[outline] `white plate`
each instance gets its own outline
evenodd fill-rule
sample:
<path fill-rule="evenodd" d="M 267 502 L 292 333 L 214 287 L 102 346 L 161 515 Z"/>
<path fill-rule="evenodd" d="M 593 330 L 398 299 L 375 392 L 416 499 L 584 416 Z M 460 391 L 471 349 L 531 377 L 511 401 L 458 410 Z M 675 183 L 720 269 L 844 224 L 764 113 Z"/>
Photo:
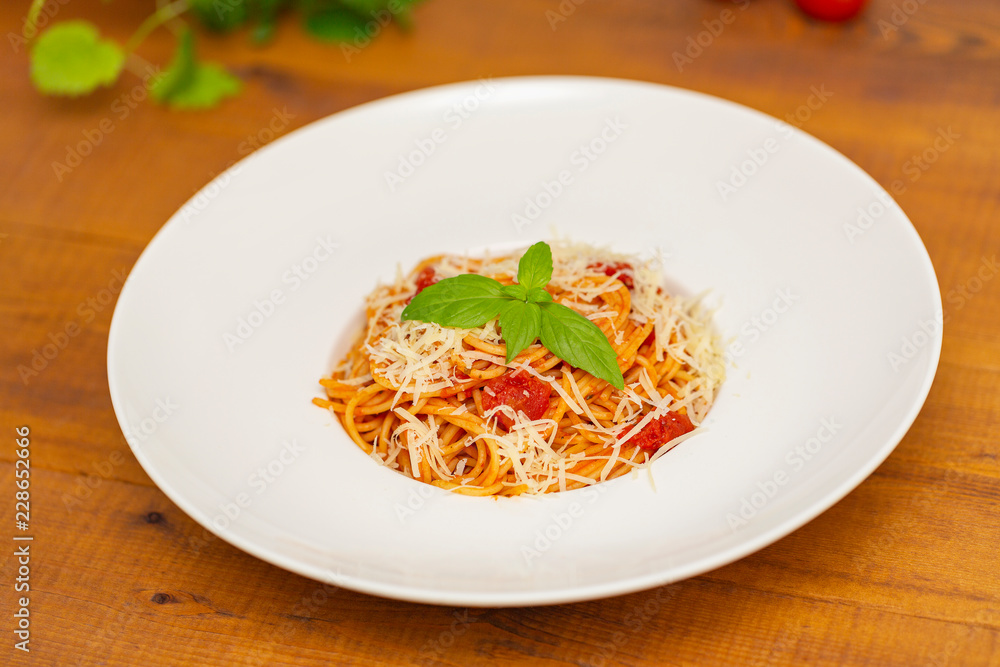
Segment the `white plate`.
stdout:
<path fill-rule="evenodd" d="M 271 563 L 307 576 L 373 594 L 421 602 L 489 606 L 557 603 L 625 593 L 693 576 L 745 556 L 802 526 L 851 491 L 885 459 L 912 423 L 927 395 L 939 358 L 941 301 L 932 265 L 910 221 L 871 178 L 828 146 L 767 116 L 719 99 L 654 84 L 561 76 L 463 83 L 404 94 L 333 115 L 272 143 L 215 180 L 169 220 L 139 259 L 121 293 L 110 331 L 108 369 L 114 408 L 135 455 L 155 483 L 192 518 L 230 543 Z M 329 414 L 311 405 L 318 379 L 345 350 L 360 324 L 363 297 L 374 285 L 431 253 L 523 246 L 550 237 L 551 231 L 625 252 L 665 251 L 669 284 L 692 295 L 708 289 L 722 306 L 714 321 L 728 342 L 733 363 L 706 430 L 662 458 L 646 473 L 583 490 L 537 498 L 485 499 L 457 496 L 408 479 L 367 459 Z"/>

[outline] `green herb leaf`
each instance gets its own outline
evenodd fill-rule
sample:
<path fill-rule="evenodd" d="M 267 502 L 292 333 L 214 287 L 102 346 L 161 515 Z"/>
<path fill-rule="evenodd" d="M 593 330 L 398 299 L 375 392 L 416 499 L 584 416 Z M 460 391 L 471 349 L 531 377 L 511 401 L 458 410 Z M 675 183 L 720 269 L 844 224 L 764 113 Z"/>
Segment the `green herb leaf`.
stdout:
<path fill-rule="evenodd" d="M 550 247 L 544 242 L 538 242 L 527 249 L 519 261 L 517 281 L 527 289 L 536 288 L 544 288 L 551 278 L 553 269 L 553 261 Z"/>
<path fill-rule="evenodd" d="M 171 95 L 168 102 L 169 106 L 176 109 L 201 109 L 215 106 L 225 98 L 237 95 L 242 87 L 241 81 L 229 73 L 221 66 L 213 63 L 203 63 L 197 65 L 193 76 L 189 84 Z"/>
<path fill-rule="evenodd" d="M 526 301 L 534 303 L 539 303 L 552 302 L 553 298 L 551 294 L 543 288 L 538 287 L 527 290 Z"/>
<path fill-rule="evenodd" d="M 601 330 L 591 321 L 564 305 L 551 302 L 540 305 L 542 316 L 540 335 L 543 345 L 561 359 L 598 377 L 607 381 L 620 390 L 624 388 L 624 380 L 617 362 L 616 353 Z"/>
<path fill-rule="evenodd" d="M 344 5 L 356 12 L 363 15 L 368 14 L 373 14 L 378 11 L 384 9 L 388 3 L 386 0 L 340 0 L 340 4 Z"/>
<path fill-rule="evenodd" d="M 188 0 L 192 10 L 203 24 L 210 29 L 221 32 L 229 31 L 242 24 L 248 19 L 249 11 L 247 0 Z"/>
<path fill-rule="evenodd" d="M 217 105 L 223 98 L 237 94 L 242 86 L 240 80 L 227 72 L 221 67 L 213 63 L 200 63 L 196 60 L 193 33 L 188 29 L 181 34 L 177 51 L 171 64 L 150 86 L 150 93 L 157 102 L 178 109 L 191 109 L 206 108 Z"/>
<path fill-rule="evenodd" d="M 521 351 L 533 343 L 539 336 L 541 328 L 542 314 L 540 307 L 536 304 L 515 300 L 510 300 L 502 308 L 499 314 L 499 321 L 506 346 L 506 363 L 510 363 Z"/>
<path fill-rule="evenodd" d="M 31 69 L 31 80 L 39 91 L 48 94 L 74 96 L 92 92 L 99 87 L 112 84 L 120 74 L 125 58 L 123 50 L 114 42 L 100 39 L 98 30 L 91 22 L 75 20 L 57 24 L 42 34 L 30 51 Z"/>
<path fill-rule="evenodd" d="M 503 286 L 503 294 L 512 298 L 522 301 L 522 302 L 527 300 L 527 290 L 523 285 L 515 284 L 510 285 Z"/>
<path fill-rule="evenodd" d="M 304 20 L 304 26 L 311 35 L 323 41 L 344 42 L 352 42 L 361 38 L 368 38 L 365 32 L 366 23 L 370 20 L 354 11 L 343 7 L 331 7 L 311 14 L 307 14 Z"/>
<path fill-rule="evenodd" d="M 276 22 L 272 19 L 263 19 L 251 30 L 251 39 L 255 45 L 261 45 L 266 43 L 273 39 L 276 29 Z"/>
<path fill-rule="evenodd" d="M 619 389 L 624 389 L 624 380 L 617 362 L 616 353 L 599 327 L 589 320 L 566 306 L 555 302 L 544 288 L 553 273 L 551 251 L 546 243 L 538 243 L 529 248 L 519 262 L 518 273 L 519 284 L 504 286 L 491 278 L 477 274 L 464 274 L 442 280 L 427 287 L 414 297 L 401 314 L 401 319 L 431 322 L 447 327 L 468 328 L 478 327 L 499 316 L 502 338 L 506 345 L 506 363 L 510 363 L 523 350 L 540 337 L 543 345 L 559 358 L 608 382 Z"/>
<path fill-rule="evenodd" d="M 173 94 L 189 85 L 194 77 L 195 63 L 193 36 L 190 30 L 185 30 L 180 36 L 176 53 L 170 66 L 153 78 L 150 87 L 151 96 L 158 102 L 164 103 L 168 101 Z"/>
<path fill-rule="evenodd" d="M 388 17 L 399 22 L 401 15 L 409 13 L 409 6 L 417 4 L 418 0 L 339 0 L 339 3 L 353 10 L 363 16 L 374 19 L 384 25 Z"/>
<path fill-rule="evenodd" d="M 291 0 L 254 0 L 252 16 L 257 22 L 251 32 L 251 38 L 255 44 L 262 44 L 272 39 L 276 31 L 278 15 Z"/>
<path fill-rule="evenodd" d="M 27 13 L 24 27 L 21 34 L 29 39 L 33 39 L 37 34 L 38 29 L 37 22 L 43 7 L 46 3 L 46 0 L 32 0 Z"/>
<path fill-rule="evenodd" d="M 444 279 L 423 289 L 406 307 L 401 314 L 401 320 L 417 320 L 436 323 L 446 327 L 469 328 L 481 326 L 497 316 L 503 306 L 511 300 L 503 295 L 503 286 L 495 280 L 478 274 L 463 274 L 450 278 Z"/>

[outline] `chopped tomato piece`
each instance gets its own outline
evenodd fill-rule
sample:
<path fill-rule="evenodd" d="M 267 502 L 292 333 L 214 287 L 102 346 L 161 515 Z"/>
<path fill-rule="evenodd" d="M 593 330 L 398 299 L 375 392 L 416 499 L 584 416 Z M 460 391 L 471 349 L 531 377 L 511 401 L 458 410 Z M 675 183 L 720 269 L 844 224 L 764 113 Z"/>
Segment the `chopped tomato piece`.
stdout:
<path fill-rule="evenodd" d="M 635 444 L 641 448 L 656 450 L 676 438 L 693 430 L 694 426 L 686 415 L 676 412 L 668 412 L 660 417 L 651 421 L 625 444 Z"/>
<path fill-rule="evenodd" d="M 420 271 L 416 279 L 416 294 L 418 294 L 427 287 L 439 281 L 434 270 L 432 267 L 426 267 Z"/>
<path fill-rule="evenodd" d="M 600 262 L 588 265 L 588 268 L 603 271 L 608 277 L 620 273 L 616 278 L 620 281 L 630 290 L 634 289 L 633 267 L 630 263 L 622 262 L 606 263 Z"/>
<path fill-rule="evenodd" d="M 537 420 L 544 416 L 549 406 L 551 388 L 549 384 L 518 369 L 487 381 L 482 392 L 483 408 L 488 411 L 502 405 L 508 406 L 516 412 L 523 413 L 530 420 Z M 504 410 L 495 414 L 500 422 L 508 431 L 515 422 Z"/>
<path fill-rule="evenodd" d="M 439 281 L 433 268 L 431 267 L 426 267 L 418 273 L 415 281 L 416 285 L 416 292 L 404 302 L 408 305 L 413 299 L 413 298 L 427 287 Z"/>
<path fill-rule="evenodd" d="M 799 7 L 807 14 L 817 19 L 829 21 L 843 21 L 851 18 L 858 14 L 865 5 L 867 0 L 795 0 Z"/>

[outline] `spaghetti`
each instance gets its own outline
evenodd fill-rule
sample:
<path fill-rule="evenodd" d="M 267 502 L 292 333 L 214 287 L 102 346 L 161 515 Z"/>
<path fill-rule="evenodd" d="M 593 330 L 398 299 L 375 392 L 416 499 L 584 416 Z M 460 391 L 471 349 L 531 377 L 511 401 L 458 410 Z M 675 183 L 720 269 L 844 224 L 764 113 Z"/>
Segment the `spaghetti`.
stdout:
<path fill-rule="evenodd" d="M 725 376 L 720 344 L 709 328 L 709 314 L 698 299 L 688 300 L 665 292 L 658 262 L 617 255 L 590 246 L 553 243 L 553 275 L 546 289 L 555 301 L 571 308 L 598 326 L 614 349 L 625 383 L 623 391 L 557 357 L 536 340 L 506 364 L 506 348 L 495 319 L 475 329 L 456 329 L 419 321 L 401 321 L 399 314 L 416 293 L 439 280 L 465 273 L 479 273 L 509 286 L 516 279 L 518 255 L 478 258 L 442 255 L 427 259 L 392 284 L 378 287 L 367 299 L 367 326 L 338 368 L 320 382 L 328 396 L 312 402 L 335 413 L 352 439 L 374 460 L 412 478 L 462 494 L 504 496 L 562 491 L 598 483 L 647 465 L 687 437 L 703 421 Z"/>

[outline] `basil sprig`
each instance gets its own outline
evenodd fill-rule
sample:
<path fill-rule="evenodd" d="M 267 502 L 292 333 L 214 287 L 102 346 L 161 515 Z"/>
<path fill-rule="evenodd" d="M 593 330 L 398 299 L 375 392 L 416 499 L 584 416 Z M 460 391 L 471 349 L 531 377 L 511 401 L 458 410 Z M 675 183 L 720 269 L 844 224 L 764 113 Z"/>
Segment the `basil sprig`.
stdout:
<path fill-rule="evenodd" d="M 444 279 L 427 287 L 414 297 L 402 312 L 401 319 L 431 322 L 447 327 L 472 328 L 481 326 L 490 320 L 499 317 L 502 337 L 506 345 L 506 360 L 509 364 L 520 352 L 540 338 L 543 345 L 558 357 L 621 389 L 624 383 L 615 352 L 605 335 L 593 322 L 566 306 L 553 302 L 552 296 L 544 289 L 551 278 L 553 267 L 551 250 L 547 243 L 540 242 L 531 246 L 519 260 L 517 283 L 505 286 L 489 277 L 476 274 L 466 274 Z"/>

